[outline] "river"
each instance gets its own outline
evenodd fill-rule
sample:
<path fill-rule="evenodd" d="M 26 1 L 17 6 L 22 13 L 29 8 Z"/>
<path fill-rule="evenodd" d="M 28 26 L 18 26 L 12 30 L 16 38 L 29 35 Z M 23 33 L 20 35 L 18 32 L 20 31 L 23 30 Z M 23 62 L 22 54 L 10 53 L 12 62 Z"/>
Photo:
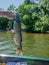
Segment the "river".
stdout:
<path fill-rule="evenodd" d="M 23 50 L 23 55 L 35 57 L 38 57 L 49 58 L 49 34 L 41 34 L 31 33 L 27 33 L 23 32 L 22 35 L 22 40 L 23 38 L 22 42 Z M 14 35 L 13 33 L 0 32 L 0 54 L 6 54 L 13 55 L 17 55 L 15 54 L 16 48 L 16 44 L 15 44 L 13 39 Z"/>

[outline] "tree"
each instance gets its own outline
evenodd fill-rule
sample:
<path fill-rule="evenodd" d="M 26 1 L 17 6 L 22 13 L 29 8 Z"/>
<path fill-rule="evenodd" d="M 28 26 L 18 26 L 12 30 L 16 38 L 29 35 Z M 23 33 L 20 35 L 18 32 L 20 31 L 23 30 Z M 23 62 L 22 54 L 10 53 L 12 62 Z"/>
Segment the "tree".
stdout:
<path fill-rule="evenodd" d="M 42 0 L 41 9 L 43 9 L 44 13 L 44 15 L 49 14 L 49 0 Z"/>
<path fill-rule="evenodd" d="M 14 12 L 16 7 L 16 5 L 15 7 L 12 3 L 7 9 L 7 11 L 12 12 Z"/>
<path fill-rule="evenodd" d="M 30 4 L 30 0 L 25 0 L 24 3 L 25 4 Z"/>
<path fill-rule="evenodd" d="M 13 21 L 12 20 L 8 20 L 7 17 L 0 17 L 0 30 L 5 30 L 3 31 L 12 29 L 13 25 L 12 27 Z"/>
<path fill-rule="evenodd" d="M 8 23 L 8 19 L 5 17 L 0 17 L 0 30 L 7 30 Z"/>
<path fill-rule="evenodd" d="M 22 29 L 24 29 L 28 32 L 44 32 L 49 31 L 49 27 L 48 29 L 49 25 L 49 17 L 48 19 L 49 15 L 49 0 L 42 0 L 43 1 L 42 3 L 41 0 L 38 1 L 40 1 L 40 3 L 35 3 L 37 2 L 31 3 L 29 2 L 32 0 L 26 0 L 23 2 L 25 3 L 21 5 L 15 10 L 19 13 L 21 22 L 24 26 L 24 28 Z M 34 1 L 35 0 L 33 0 L 33 1 Z M 23 26 L 22 25 L 22 27 L 23 27 Z M 47 28 L 47 29 L 46 30 L 46 28 Z"/>

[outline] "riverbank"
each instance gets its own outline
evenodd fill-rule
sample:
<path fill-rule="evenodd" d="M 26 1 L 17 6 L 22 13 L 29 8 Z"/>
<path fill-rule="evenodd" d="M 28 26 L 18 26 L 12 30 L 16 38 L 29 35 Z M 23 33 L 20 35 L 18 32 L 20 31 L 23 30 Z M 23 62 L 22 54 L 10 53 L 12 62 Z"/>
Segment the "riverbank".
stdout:
<path fill-rule="evenodd" d="M 24 30 L 22 30 L 22 32 L 31 33 L 43 34 L 49 34 L 49 31 L 43 32 L 27 32 Z M 14 30 L 12 29 L 10 30 L 0 30 L 0 32 L 7 32 L 14 33 Z"/>
<path fill-rule="evenodd" d="M 0 32 L 9 32 L 14 33 L 14 30 L 12 29 L 10 30 L 0 30 Z"/>

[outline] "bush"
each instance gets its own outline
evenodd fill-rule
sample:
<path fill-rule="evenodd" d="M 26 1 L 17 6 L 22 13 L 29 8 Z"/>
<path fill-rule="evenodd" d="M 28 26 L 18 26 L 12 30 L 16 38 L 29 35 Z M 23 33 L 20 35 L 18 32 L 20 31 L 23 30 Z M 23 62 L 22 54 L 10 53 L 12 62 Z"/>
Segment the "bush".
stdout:
<path fill-rule="evenodd" d="M 8 20 L 7 17 L 0 17 L 0 30 L 4 30 L 2 31 L 8 30 L 12 28 L 12 20 Z"/>

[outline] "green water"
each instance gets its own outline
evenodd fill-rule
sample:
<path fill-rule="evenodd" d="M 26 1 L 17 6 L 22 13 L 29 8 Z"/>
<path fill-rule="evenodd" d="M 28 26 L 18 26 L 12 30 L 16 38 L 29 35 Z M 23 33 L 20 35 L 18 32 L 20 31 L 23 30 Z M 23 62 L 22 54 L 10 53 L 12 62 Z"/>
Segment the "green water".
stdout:
<path fill-rule="evenodd" d="M 27 33 L 22 33 L 22 37 L 23 39 L 22 43 L 23 49 L 23 54 L 29 56 L 36 57 L 40 57 L 49 58 L 49 34 L 41 34 Z M 14 35 L 15 34 L 9 33 L 0 33 L 0 54 L 14 54 L 15 55 L 16 48 L 16 44 L 15 44 L 13 39 Z"/>

